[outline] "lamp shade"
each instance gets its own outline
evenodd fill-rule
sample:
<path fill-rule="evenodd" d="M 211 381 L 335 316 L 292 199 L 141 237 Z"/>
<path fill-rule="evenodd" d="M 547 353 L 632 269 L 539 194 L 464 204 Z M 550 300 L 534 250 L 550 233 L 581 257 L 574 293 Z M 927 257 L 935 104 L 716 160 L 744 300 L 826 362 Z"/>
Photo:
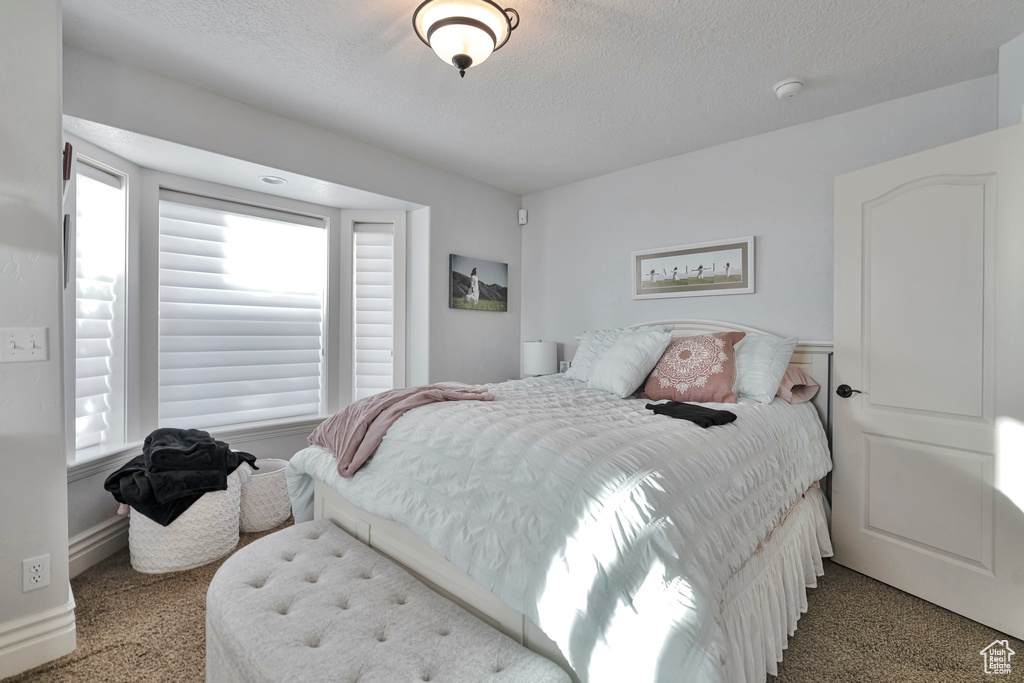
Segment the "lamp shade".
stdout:
<path fill-rule="evenodd" d="M 508 40 L 511 33 L 518 25 L 518 13 L 512 9 L 503 9 L 492 0 L 425 0 L 414 13 L 413 24 L 417 34 L 444 62 L 455 65 L 464 77 L 466 69 L 478 65 L 487 59 L 493 51 L 501 48 Z"/>
<path fill-rule="evenodd" d="M 557 343 L 552 341 L 527 341 L 523 343 L 522 362 L 522 372 L 528 376 L 536 376 L 554 374 L 558 371 L 557 354 Z"/>

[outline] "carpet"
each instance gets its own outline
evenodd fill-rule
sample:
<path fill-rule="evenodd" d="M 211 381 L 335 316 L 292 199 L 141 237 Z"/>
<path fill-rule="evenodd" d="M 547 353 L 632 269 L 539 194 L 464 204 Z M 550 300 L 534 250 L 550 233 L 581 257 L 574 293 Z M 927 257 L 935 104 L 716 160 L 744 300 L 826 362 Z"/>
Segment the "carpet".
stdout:
<path fill-rule="evenodd" d="M 1020 654 L 1020 665 L 1011 676 L 984 676 L 980 650 L 1001 635 L 995 631 L 828 561 L 818 587 L 809 591 L 809 607 L 787 649 L 775 683 L 943 682 L 1024 680 L 1024 643 L 1010 638 L 1010 647 Z M 205 592 L 221 561 L 186 572 L 160 575 L 139 574 L 130 567 L 127 548 L 71 581 L 77 603 L 78 649 L 65 657 L 11 679 L 6 683 L 93 681 L 146 683 L 172 681 L 179 683 L 204 680 L 205 636 Z M 260 534 L 242 534 L 240 547 L 274 530 Z"/>
<path fill-rule="evenodd" d="M 145 574 L 137 572 L 130 565 L 129 552 L 126 548 L 74 578 L 71 582 L 76 603 L 77 649 L 59 659 L 9 679 L 2 683 L 83 682 L 183 683 L 205 680 L 205 595 L 214 574 L 227 557 L 196 569 L 166 574 Z M 291 524 L 290 522 L 262 533 L 241 534 L 238 548 Z"/>
<path fill-rule="evenodd" d="M 1006 636 L 990 628 L 827 560 L 824 576 L 819 578 L 817 588 L 808 590 L 808 611 L 802 616 L 779 665 L 778 683 L 880 683 L 901 682 L 953 683 L 983 681 L 998 683 L 1024 680 L 1024 642 Z M 1020 654 L 1011 658 L 1013 673 L 1009 675 L 985 675 L 980 651 L 997 639 L 1009 639 L 1011 649 Z"/>

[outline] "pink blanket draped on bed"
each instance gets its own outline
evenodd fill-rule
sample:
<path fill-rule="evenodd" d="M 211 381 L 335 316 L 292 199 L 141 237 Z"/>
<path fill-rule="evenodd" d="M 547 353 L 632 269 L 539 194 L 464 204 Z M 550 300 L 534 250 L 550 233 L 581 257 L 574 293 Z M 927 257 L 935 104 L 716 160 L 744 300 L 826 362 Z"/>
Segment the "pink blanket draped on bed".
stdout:
<path fill-rule="evenodd" d="M 309 437 L 308 443 L 329 449 L 336 457 L 338 473 L 343 477 L 351 477 L 373 453 L 392 424 L 406 412 L 414 408 L 438 402 L 464 400 L 476 400 L 489 401 L 495 398 L 483 389 L 455 382 L 448 382 L 383 392 L 357 401 L 322 423 Z"/>

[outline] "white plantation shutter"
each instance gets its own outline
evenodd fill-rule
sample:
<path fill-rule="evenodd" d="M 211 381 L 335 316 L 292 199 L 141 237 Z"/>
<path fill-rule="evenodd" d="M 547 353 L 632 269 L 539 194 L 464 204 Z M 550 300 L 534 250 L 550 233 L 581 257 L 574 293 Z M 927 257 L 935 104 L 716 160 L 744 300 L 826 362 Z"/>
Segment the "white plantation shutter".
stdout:
<path fill-rule="evenodd" d="M 354 224 L 354 312 L 355 348 L 354 399 L 358 400 L 393 388 L 394 290 L 394 245 L 393 226 L 389 224 L 358 224 Z"/>
<path fill-rule="evenodd" d="M 160 204 L 159 372 L 159 422 L 161 426 L 207 428 L 320 414 L 323 395 L 323 317 L 328 238 L 322 220 L 163 191 Z"/>
<path fill-rule="evenodd" d="M 124 308 L 122 285 L 124 275 L 126 222 L 125 201 L 121 178 L 79 161 L 76 177 L 75 344 L 75 439 L 76 451 L 123 438 L 123 420 L 119 414 L 123 407 L 123 373 L 118 365 L 123 362 Z"/>

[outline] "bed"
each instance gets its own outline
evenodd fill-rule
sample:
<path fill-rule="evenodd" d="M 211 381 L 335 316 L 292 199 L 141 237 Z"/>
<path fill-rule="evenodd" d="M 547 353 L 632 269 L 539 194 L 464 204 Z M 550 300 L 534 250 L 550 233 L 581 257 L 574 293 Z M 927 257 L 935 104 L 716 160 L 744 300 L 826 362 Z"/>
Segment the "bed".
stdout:
<path fill-rule="evenodd" d="M 487 385 L 497 400 L 436 404 L 411 411 L 394 424 L 370 461 L 352 479 L 338 477 L 330 451 L 314 446 L 295 454 L 287 472 L 296 521 L 325 518 L 412 570 L 424 581 L 523 644 L 561 664 L 580 681 L 762 681 L 774 669 L 806 603 L 806 590 L 822 572 L 822 558 L 830 555 L 826 499 L 818 484 L 831 468 L 828 450 L 830 346 L 804 343 L 792 358 L 823 386 L 815 402 L 792 406 L 778 399 L 767 405 L 744 400 L 726 407 L 739 415 L 733 424 L 704 430 L 679 420 L 653 418 L 642 400 L 616 398 L 559 375 Z M 676 321 L 674 335 L 753 329 L 724 323 Z"/>

